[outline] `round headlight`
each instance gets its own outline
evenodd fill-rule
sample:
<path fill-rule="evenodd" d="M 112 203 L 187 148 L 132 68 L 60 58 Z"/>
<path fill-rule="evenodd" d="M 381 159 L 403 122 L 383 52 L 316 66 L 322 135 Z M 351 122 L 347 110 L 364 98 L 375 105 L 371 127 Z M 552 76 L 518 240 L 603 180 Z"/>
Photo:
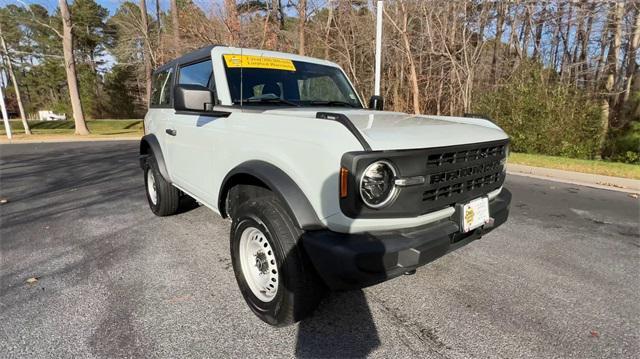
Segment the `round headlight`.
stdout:
<path fill-rule="evenodd" d="M 393 165 L 387 161 L 378 161 L 369 165 L 364 171 L 359 184 L 361 197 L 365 204 L 372 208 L 381 208 L 391 203 L 395 198 L 398 189 L 395 185 L 396 171 Z"/>

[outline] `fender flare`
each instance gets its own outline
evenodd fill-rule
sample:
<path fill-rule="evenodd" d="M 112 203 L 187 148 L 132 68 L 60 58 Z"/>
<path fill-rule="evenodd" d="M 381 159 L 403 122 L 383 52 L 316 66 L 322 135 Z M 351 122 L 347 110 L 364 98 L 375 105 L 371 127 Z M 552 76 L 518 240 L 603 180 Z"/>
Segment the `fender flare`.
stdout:
<path fill-rule="evenodd" d="M 297 184 L 283 171 L 279 168 L 269 163 L 258 160 L 250 160 L 237 166 L 228 173 L 225 177 L 220 188 L 218 199 L 218 207 L 221 214 L 226 217 L 225 208 L 226 195 L 233 185 L 235 185 L 233 178 L 239 175 L 248 175 L 256 178 L 262 182 L 276 195 L 299 228 L 306 230 L 316 230 L 325 228 L 306 196 Z"/>
<path fill-rule="evenodd" d="M 170 182 L 170 177 L 169 177 L 162 151 L 157 137 L 153 134 L 147 134 L 141 138 L 140 145 L 140 165 L 144 167 L 144 162 L 148 156 L 152 154 L 155 158 L 159 170 L 164 179 Z"/>

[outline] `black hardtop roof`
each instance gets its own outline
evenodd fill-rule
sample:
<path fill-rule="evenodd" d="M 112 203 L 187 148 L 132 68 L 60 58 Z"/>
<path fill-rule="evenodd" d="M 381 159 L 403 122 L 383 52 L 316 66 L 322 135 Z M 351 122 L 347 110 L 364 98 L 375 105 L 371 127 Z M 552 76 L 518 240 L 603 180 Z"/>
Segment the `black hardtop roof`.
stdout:
<path fill-rule="evenodd" d="M 224 46 L 222 45 L 209 45 L 196 50 L 195 50 L 180 57 L 176 59 L 170 61 L 166 63 L 154 70 L 154 74 L 158 72 L 166 70 L 166 69 L 174 67 L 176 64 L 180 65 L 205 58 L 209 56 L 212 49 L 218 46 Z"/>

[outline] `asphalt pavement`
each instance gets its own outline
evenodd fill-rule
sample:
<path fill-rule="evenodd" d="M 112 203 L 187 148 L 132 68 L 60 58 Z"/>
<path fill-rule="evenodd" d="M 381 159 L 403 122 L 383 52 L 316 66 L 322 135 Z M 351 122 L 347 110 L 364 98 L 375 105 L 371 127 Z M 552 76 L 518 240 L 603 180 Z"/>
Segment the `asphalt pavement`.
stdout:
<path fill-rule="evenodd" d="M 415 275 L 402 277 L 362 290 L 328 294 L 313 317 L 297 325 L 275 329 L 258 320 L 245 304 L 236 285 L 229 256 L 229 223 L 203 206 L 170 217 L 156 218 L 147 207 L 136 141 L 0 145 L 0 198 L 8 201 L 0 206 L 0 356 L 4 358 L 62 358 L 295 357 L 478 358 L 496 357 L 515 358 L 640 358 L 640 201 L 629 194 L 510 175 L 505 185 L 514 193 L 510 221 L 483 238 L 418 270 Z"/>

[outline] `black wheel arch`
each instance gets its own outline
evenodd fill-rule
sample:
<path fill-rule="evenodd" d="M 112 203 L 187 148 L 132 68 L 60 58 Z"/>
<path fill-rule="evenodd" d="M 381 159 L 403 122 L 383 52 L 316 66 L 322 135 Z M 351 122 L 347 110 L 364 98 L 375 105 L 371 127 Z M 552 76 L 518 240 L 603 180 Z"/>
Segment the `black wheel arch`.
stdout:
<path fill-rule="evenodd" d="M 159 172 L 163 177 L 166 180 L 170 182 L 170 177 L 169 177 L 162 151 L 157 137 L 153 134 L 147 134 L 141 138 L 140 145 L 140 164 L 142 168 L 147 157 L 151 155 L 155 157 Z"/>
<path fill-rule="evenodd" d="M 220 188 L 218 199 L 218 208 L 221 215 L 226 218 L 228 214 L 226 210 L 226 201 L 227 195 L 230 189 L 239 184 L 262 185 L 274 193 L 284 206 L 288 213 L 301 230 L 319 230 L 325 227 L 321 222 L 311 204 L 299 186 L 283 171 L 279 168 L 267 162 L 258 160 L 252 160 L 243 163 L 237 166 L 228 173 L 225 177 Z"/>

